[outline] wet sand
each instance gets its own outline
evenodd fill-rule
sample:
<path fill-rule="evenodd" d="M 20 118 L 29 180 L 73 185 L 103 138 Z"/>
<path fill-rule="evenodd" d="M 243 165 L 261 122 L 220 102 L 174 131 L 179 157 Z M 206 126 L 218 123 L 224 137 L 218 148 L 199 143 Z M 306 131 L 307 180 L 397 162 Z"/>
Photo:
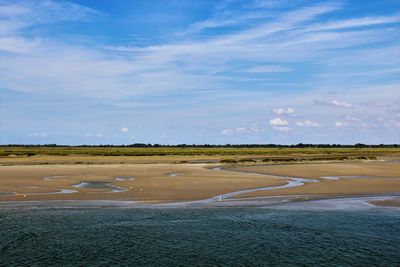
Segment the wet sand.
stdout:
<path fill-rule="evenodd" d="M 226 172 L 217 172 L 198 164 L 110 164 L 106 165 L 62 165 L 0 166 L 0 193 L 0 201 L 27 200 L 129 200 L 153 202 L 187 201 L 211 198 L 216 195 L 227 193 L 244 189 L 284 185 L 285 181 L 265 177 L 261 178 L 254 175 Z M 109 183 L 113 186 L 125 189 L 115 193 L 110 189 L 93 186 L 92 188 L 76 186 L 83 182 L 98 182 Z M 73 190 L 76 192 L 59 194 L 60 190 Z M 15 192 L 15 195 L 5 194 Z M 178 175 L 171 176 L 171 172 Z M 120 177 L 129 178 L 124 180 Z"/>
<path fill-rule="evenodd" d="M 372 161 L 368 162 L 294 164 L 282 165 L 236 166 L 224 166 L 222 170 L 213 169 L 216 165 L 206 164 L 106 164 L 75 165 L 71 164 L 0 166 L 0 201 L 36 201 L 59 200 L 107 200 L 134 201 L 148 203 L 157 203 L 210 200 L 215 201 L 248 200 L 265 197 L 281 197 L 291 200 L 303 200 L 357 195 L 395 194 L 400 193 L 400 163 L 396 161 Z M 383 205 L 398 205 L 396 201 L 388 201 L 376 204 Z"/>
<path fill-rule="evenodd" d="M 354 162 L 332 163 L 289 164 L 273 165 L 245 166 L 229 167 L 224 169 L 237 171 L 252 172 L 257 173 L 296 177 L 311 178 L 319 178 L 323 176 L 364 176 L 387 177 L 400 177 L 400 162 L 391 161 L 374 161 Z"/>
<path fill-rule="evenodd" d="M 377 206 L 390 207 L 400 207 L 400 197 L 395 197 L 393 198 L 385 200 L 371 201 L 370 202 L 370 203 Z"/>
<path fill-rule="evenodd" d="M 265 191 L 259 191 L 246 194 L 241 194 L 236 198 L 245 198 L 269 196 L 296 195 L 305 195 L 311 197 L 333 197 L 342 196 L 396 193 L 400 193 L 400 164 L 397 162 L 373 162 L 343 163 L 307 164 L 280 165 L 268 166 L 251 166 L 233 167 L 228 169 L 233 171 L 252 172 L 261 174 L 294 177 L 311 178 L 320 181 L 316 183 L 307 183 L 299 187 L 287 188 Z"/>

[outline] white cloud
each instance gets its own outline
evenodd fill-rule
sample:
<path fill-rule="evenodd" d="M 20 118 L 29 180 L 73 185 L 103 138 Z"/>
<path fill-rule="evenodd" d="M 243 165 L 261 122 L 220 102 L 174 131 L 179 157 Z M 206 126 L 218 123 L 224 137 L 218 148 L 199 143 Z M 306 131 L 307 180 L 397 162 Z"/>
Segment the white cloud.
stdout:
<path fill-rule="evenodd" d="M 317 122 L 315 122 L 308 120 L 304 121 L 300 121 L 296 122 L 296 125 L 302 127 L 321 127 L 321 125 Z"/>
<path fill-rule="evenodd" d="M 221 135 L 225 135 L 225 136 L 238 134 L 242 134 L 248 132 L 256 132 L 252 129 L 254 128 L 247 129 L 246 127 L 237 127 L 235 128 L 230 128 L 224 129 L 221 131 Z"/>
<path fill-rule="evenodd" d="M 129 132 L 129 128 L 125 127 L 121 127 L 120 131 L 121 129 L 121 132 L 125 133 Z"/>
<path fill-rule="evenodd" d="M 258 127 L 254 126 L 255 127 L 251 127 L 249 130 L 254 133 L 258 133 L 260 130 Z"/>
<path fill-rule="evenodd" d="M 35 133 L 29 133 L 28 136 L 31 137 L 43 138 L 48 136 L 48 134 L 44 132 L 39 132 Z"/>
<path fill-rule="evenodd" d="M 280 118 L 275 118 L 270 120 L 270 125 L 273 126 L 287 126 L 289 125 L 288 121 L 284 120 L 283 120 Z"/>
<path fill-rule="evenodd" d="M 242 133 L 246 131 L 246 128 L 242 127 L 238 127 L 235 129 L 237 133 Z"/>
<path fill-rule="evenodd" d="M 295 110 L 294 112 L 294 109 L 290 108 L 274 108 L 273 111 L 276 115 L 287 115 L 294 114 Z"/>
<path fill-rule="evenodd" d="M 198 30 L 238 24 L 227 31 L 216 31 L 208 35 L 206 31 L 196 38 L 181 36 L 164 40 L 161 35 L 156 44 L 147 42 L 137 46 L 119 42 L 117 47 L 105 47 L 104 39 L 93 36 L 75 36 L 58 25 L 49 25 L 62 21 L 87 19 L 88 13 L 77 12 L 67 6 L 43 9 L 43 3 L 52 1 L 26 2 L 35 4 L 21 5 L 22 1 L 15 1 L 15 5 L 4 10 L 6 18 L 0 17 L 0 39 L 0 47 L 7 52 L 0 55 L 0 88 L 28 92 L 42 96 L 66 95 L 83 99 L 104 98 L 110 101 L 110 108 L 125 114 L 116 130 L 120 133 L 119 129 L 135 111 L 144 111 L 148 114 L 144 122 L 145 128 L 169 117 L 173 120 L 182 119 L 182 123 L 192 124 L 200 109 L 207 114 L 200 121 L 211 121 L 225 121 L 222 114 L 239 114 L 238 109 L 246 110 L 240 113 L 244 121 L 252 120 L 264 110 L 270 111 L 277 106 L 271 118 L 278 116 L 284 126 L 270 124 L 276 131 L 290 131 L 286 116 L 294 113 L 293 107 L 311 122 L 300 121 L 305 126 L 311 127 L 314 119 L 326 125 L 335 125 L 335 121 L 340 120 L 338 127 L 343 127 L 345 121 L 352 125 L 353 121 L 345 118 L 349 109 L 335 110 L 339 115 L 324 106 L 308 105 L 320 95 L 324 105 L 339 108 L 354 108 L 360 118 L 369 123 L 372 130 L 378 123 L 367 119 L 382 116 L 389 122 L 391 114 L 382 103 L 392 103 L 392 109 L 399 105 L 392 100 L 398 99 L 398 83 L 385 90 L 378 87 L 396 80 L 373 80 L 377 88 L 368 89 L 371 85 L 368 77 L 346 79 L 340 74 L 376 70 L 398 66 L 398 35 L 392 25 L 381 25 L 394 20 L 392 16 L 377 18 L 341 20 L 340 11 L 332 16 L 319 17 L 337 9 L 338 5 L 307 3 L 305 9 L 295 3 L 276 12 L 267 12 L 266 17 L 249 22 L 245 19 L 232 22 L 236 17 L 223 12 L 217 20 L 199 23 Z M 253 76 L 246 71 L 263 73 L 290 71 L 290 68 L 303 69 L 299 75 L 287 75 L 283 73 L 270 78 L 271 83 L 233 83 Z M 155 96 L 154 92 L 161 96 L 168 96 L 170 91 L 182 93 L 184 97 L 174 100 L 170 97 L 143 101 L 136 95 Z M 260 131 L 246 126 L 222 130 L 221 134 L 242 134 Z M 382 106 L 378 113 L 373 107 L 367 109 L 362 103 L 380 99 L 376 106 Z M 325 70 L 336 72 L 334 76 L 322 78 L 316 75 Z M 134 99 L 138 104 L 129 106 L 118 99 Z M 200 107 L 204 87 L 211 92 Z M 168 108 L 149 109 L 146 105 L 164 105 Z M 378 27 L 358 29 L 354 27 L 378 24 Z M 318 93 L 335 90 L 335 95 L 323 95 Z M 219 96 L 221 100 L 216 105 L 207 98 L 216 100 Z M 189 103 L 177 110 L 180 101 Z M 336 31 L 351 26 L 352 30 Z M 378 134 L 374 134 L 378 140 L 382 137 Z M 163 131 L 161 122 L 158 131 Z M 173 133 L 167 132 L 172 140 Z M 229 122 L 226 127 L 236 122 Z M 120 134 L 124 139 L 128 136 Z M 297 9 L 288 12 L 293 7 Z"/>
<path fill-rule="evenodd" d="M 83 136 L 88 137 L 95 137 L 99 138 L 103 137 L 103 134 L 99 133 L 94 134 L 90 133 L 86 133 L 84 134 L 83 135 Z"/>
<path fill-rule="evenodd" d="M 327 57 L 325 53 L 334 53 L 330 46 L 341 45 L 349 45 L 348 40 L 369 43 L 371 38 L 359 37 L 352 33 L 348 33 L 351 38 L 342 38 L 343 32 L 337 32 L 333 37 L 329 34 L 321 39 L 309 36 L 303 27 L 305 23 L 313 24 L 317 17 L 339 9 L 340 4 L 323 4 L 272 14 L 272 20 L 258 21 L 248 27 L 236 29 L 220 35 L 206 35 L 199 41 L 195 39 L 178 41 L 166 44 L 142 46 L 123 46 L 105 48 L 98 44 L 85 46 L 78 39 L 75 45 L 73 38 L 64 43 L 63 40 L 54 40 L 50 37 L 44 38 L 23 34 L 22 31 L 29 31 L 39 24 L 70 20 L 84 20 L 97 12 L 74 3 L 45 1 L 50 4 L 32 4 L 18 5 L 5 12 L 12 16 L 13 26 L 9 27 L 7 39 L 0 40 L 0 47 L 9 52 L 26 54 L 25 56 L 17 55 L 5 55 L 2 60 L 0 87 L 21 91 L 37 92 L 53 94 L 78 94 L 94 97 L 119 97 L 128 95 L 149 94 L 154 92 L 176 90 L 197 90 L 201 88 L 231 88 L 226 82 L 241 78 L 228 74 L 221 75 L 217 74 L 235 68 L 235 62 L 277 62 L 277 65 L 263 65 L 250 68 L 249 72 L 285 72 L 293 69 L 283 66 L 291 62 L 300 62 L 311 59 L 320 62 L 336 56 Z M 200 23 L 199 28 L 218 27 L 218 20 L 222 24 L 231 23 L 229 16 L 223 19 L 218 17 L 216 22 L 211 21 Z M 294 45 L 299 37 L 314 41 L 309 45 Z M 368 32 L 362 33 L 376 39 L 376 32 Z M 243 24 L 246 16 L 238 21 Z M 2 29 L 6 21 L 1 19 Z M 325 42 L 326 38 L 330 40 L 329 44 Z M 390 38 L 392 34 L 384 34 Z M 46 18 L 44 22 L 40 18 Z M 276 82 L 282 86 L 282 82 Z"/>
<path fill-rule="evenodd" d="M 268 37 L 281 32 L 297 28 L 297 24 L 312 20 L 316 17 L 337 9 L 337 5 L 323 4 L 291 11 L 276 15 L 274 22 L 258 23 L 254 26 L 245 29 L 238 30 L 217 36 L 213 35 L 207 36 L 200 41 L 194 40 L 158 45 L 140 46 L 131 46 L 123 52 L 110 49 L 104 49 L 98 45 L 84 45 L 78 40 L 75 45 L 72 39 L 67 42 L 37 36 L 33 38 L 21 32 L 30 30 L 44 22 L 28 18 L 46 18 L 46 23 L 68 20 L 86 19 L 92 12 L 84 7 L 76 4 L 61 4 L 57 2 L 46 1 L 47 5 L 25 5 L 28 14 L 12 11 L 15 16 L 13 20 L 16 24 L 21 23 L 18 29 L 12 27 L 7 38 L 12 37 L 14 41 L 6 40 L 4 45 L 5 49 L 23 52 L 30 52 L 23 57 L 11 54 L 3 57 L 2 62 L 0 82 L 0 87 L 9 88 L 13 90 L 34 92 L 39 91 L 54 94 L 73 94 L 77 93 L 94 97 L 115 97 L 128 95 L 149 94 L 154 92 L 185 89 L 190 90 L 220 86 L 224 81 L 238 78 L 234 76 L 226 77 L 215 75 L 213 71 L 218 61 L 225 62 L 218 65 L 218 70 L 222 71 L 231 68 L 231 62 L 258 60 L 275 60 L 277 55 L 289 55 L 284 51 L 276 51 L 285 48 L 267 41 Z M 302 53 L 296 52 L 296 57 Z"/>
<path fill-rule="evenodd" d="M 384 127 L 388 128 L 390 127 L 394 127 L 399 128 L 400 126 L 400 120 L 390 120 L 384 123 Z"/>
<path fill-rule="evenodd" d="M 292 129 L 288 127 L 284 126 L 283 127 L 279 126 L 273 126 L 273 129 L 278 131 L 287 132 L 291 131 Z"/>
<path fill-rule="evenodd" d="M 353 105 L 347 102 L 343 101 L 340 101 L 335 100 L 331 101 L 331 103 L 333 106 L 347 108 L 351 108 Z"/>
<path fill-rule="evenodd" d="M 400 18 L 397 14 L 396 16 L 392 16 L 370 17 L 366 17 L 362 18 L 350 19 L 339 21 L 330 22 L 322 24 L 317 24 L 312 26 L 308 28 L 308 30 L 313 31 L 331 30 L 346 29 L 350 28 L 370 26 L 372 25 L 387 24 L 397 23 L 400 22 Z"/>
<path fill-rule="evenodd" d="M 365 105 L 373 107 L 389 107 L 393 106 L 389 103 L 375 100 L 371 101 L 367 101 L 369 102 L 365 103 Z"/>
<path fill-rule="evenodd" d="M 351 116 L 350 115 L 346 117 L 346 120 L 356 122 L 361 122 L 361 119 L 357 117 Z"/>
<path fill-rule="evenodd" d="M 352 108 L 353 106 L 352 104 L 344 101 L 333 100 L 331 101 L 322 101 L 316 100 L 318 101 L 314 101 L 318 104 L 325 105 L 332 107 L 341 108 Z"/>
<path fill-rule="evenodd" d="M 0 3 L 0 17 L 9 21 L 17 19 L 31 24 L 36 23 L 47 23 L 55 21 L 73 21 L 84 20 L 93 15 L 99 15 L 99 12 L 91 8 L 70 2 L 46 0 L 47 1 L 15 1 L 15 3 Z"/>
<path fill-rule="evenodd" d="M 348 126 L 349 124 L 346 122 L 337 121 L 335 124 L 336 125 L 334 126 L 339 128 Z"/>
<path fill-rule="evenodd" d="M 232 135 L 233 131 L 230 129 L 224 129 L 221 131 L 221 135 L 226 136 Z"/>

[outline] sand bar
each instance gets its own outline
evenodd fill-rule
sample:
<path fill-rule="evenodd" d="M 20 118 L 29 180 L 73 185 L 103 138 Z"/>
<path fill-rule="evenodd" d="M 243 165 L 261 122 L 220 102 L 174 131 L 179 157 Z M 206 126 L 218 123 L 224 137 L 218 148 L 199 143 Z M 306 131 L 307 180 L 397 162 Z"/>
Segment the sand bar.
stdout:
<path fill-rule="evenodd" d="M 342 196 L 400 193 L 400 162 L 369 161 L 369 162 L 297 164 L 275 165 L 243 166 L 224 166 L 219 170 L 210 164 L 108 164 L 72 165 L 58 164 L 50 165 L 24 165 L 0 166 L 0 201 L 83 200 L 106 200 L 133 201 L 151 203 L 194 201 L 213 199 L 217 201 L 242 200 L 255 199 L 265 197 L 285 197 L 289 199 L 301 200 Z M 337 179 L 326 179 L 326 177 L 340 177 Z"/>

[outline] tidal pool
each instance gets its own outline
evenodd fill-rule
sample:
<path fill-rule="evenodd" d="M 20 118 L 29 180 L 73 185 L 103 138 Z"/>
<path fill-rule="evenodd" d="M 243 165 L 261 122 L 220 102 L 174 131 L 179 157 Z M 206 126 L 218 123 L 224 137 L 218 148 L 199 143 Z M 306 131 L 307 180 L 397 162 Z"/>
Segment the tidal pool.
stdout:
<path fill-rule="evenodd" d="M 116 179 L 114 180 L 119 181 L 132 181 L 136 179 L 134 177 L 126 176 L 118 176 L 114 178 Z"/>
<path fill-rule="evenodd" d="M 111 182 L 95 181 L 82 181 L 78 184 L 72 185 L 77 188 L 94 189 L 107 189 L 112 190 L 109 192 L 123 192 L 129 190 L 129 189 L 113 185 L 112 184 Z"/>

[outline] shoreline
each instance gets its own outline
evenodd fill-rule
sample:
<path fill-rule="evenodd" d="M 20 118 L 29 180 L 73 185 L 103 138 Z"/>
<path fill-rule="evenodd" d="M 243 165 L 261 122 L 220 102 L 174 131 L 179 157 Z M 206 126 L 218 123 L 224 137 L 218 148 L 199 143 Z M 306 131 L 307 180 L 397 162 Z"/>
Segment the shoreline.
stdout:
<path fill-rule="evenodd" d="M 188 201 L 164 203 L 148 203 L 135 201 L 113 200 L 62 200 L 48 201 L 44 200 L 36 201 L 14 201 L 0 202 L 0 211 L 3 209 L 74 209 L 113 208 L 145 209 L 194 208 L 241 208 L 252 207 L 257 208 L 296 209 L 325 210 L 353 210 L 376 209 L 392 209 L 400 211 L 400 193 L 398 194 L 375 195 L 355 196 L 338 196 L 330 198 L 323 197 L 304 201 L 290 201 L 288 196 L 282 196 L 266 199 L 254 199 L 246 201 L 240 201 L 230 200 L 223 202 L 214 202 Z M 272 201 L 275 198 L 279 201 Z M 397 203 L 392 206 L 391 203 Z"/>

